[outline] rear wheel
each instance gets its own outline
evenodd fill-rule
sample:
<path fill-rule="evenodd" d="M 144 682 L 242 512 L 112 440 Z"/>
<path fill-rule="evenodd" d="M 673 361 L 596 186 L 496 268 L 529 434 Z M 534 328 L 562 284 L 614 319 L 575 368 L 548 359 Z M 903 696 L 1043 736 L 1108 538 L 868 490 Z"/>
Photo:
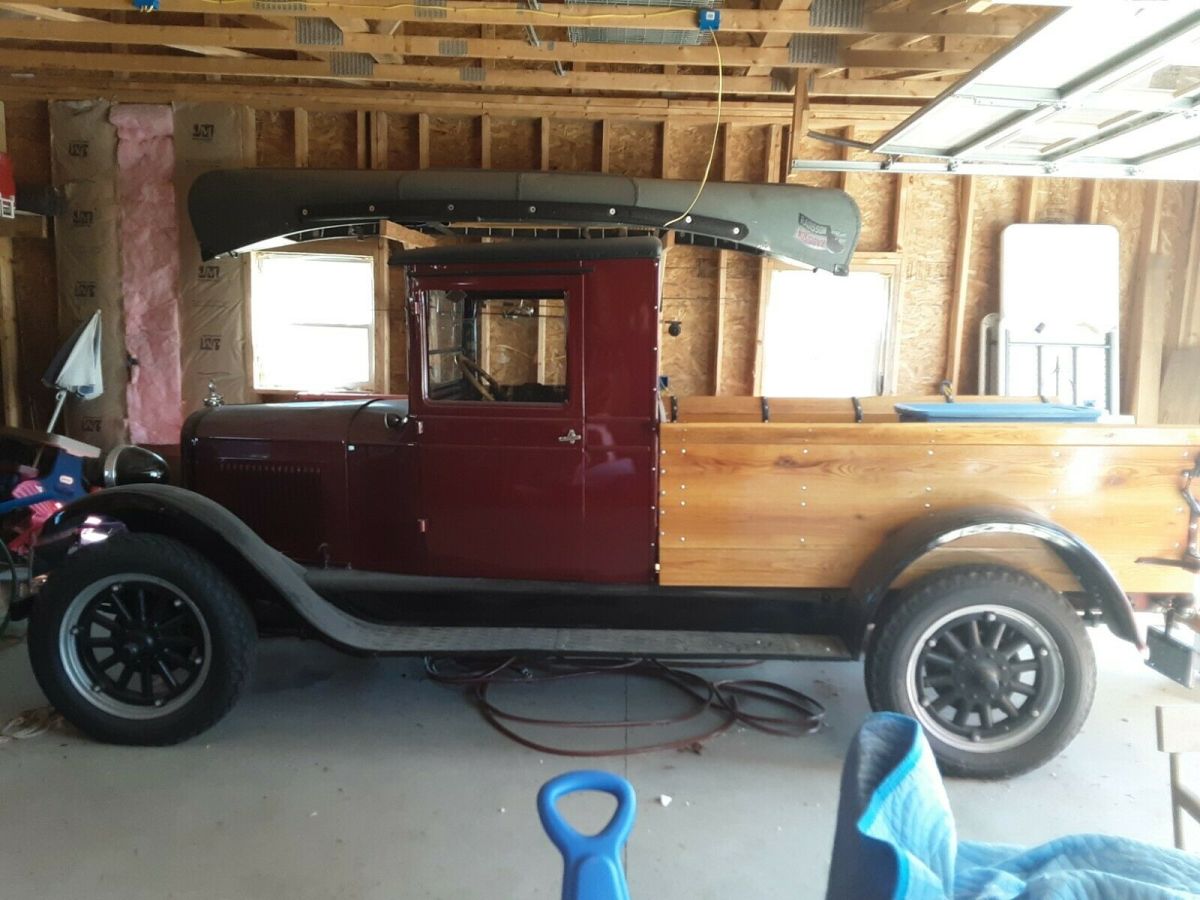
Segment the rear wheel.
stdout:
<path fill-rule="evenodd" d="M 920 721 L 944 773 L 985 778 L 1006 777 L 1038 767 L 1059 753 L 1075 737 L 1090 711 L 1096 680 L 1094 653 L 1079 615 L 1061 595 L 1043 583 L 1016 570 L 993 566 L 948 568 L 927 577 L 906 590 L 875 626 L 866 674 L 868 696 L 874 708 L 905 713 Z"/>
<path fill-rule="evenodd" d="M 82 549 L 54 572 L 32 606 L 28 639 L 33 671 L 51 703 L 80 730 L 102 741 L 126 744 L 172 744 L 198 734 L 219 720 L 234 703 L 251 674 L 256 638 L 255 623 L 243 599 L 216 567 L 204 557 L 176 541 L 159 535 L 119 534 L 100 544 Z"/>

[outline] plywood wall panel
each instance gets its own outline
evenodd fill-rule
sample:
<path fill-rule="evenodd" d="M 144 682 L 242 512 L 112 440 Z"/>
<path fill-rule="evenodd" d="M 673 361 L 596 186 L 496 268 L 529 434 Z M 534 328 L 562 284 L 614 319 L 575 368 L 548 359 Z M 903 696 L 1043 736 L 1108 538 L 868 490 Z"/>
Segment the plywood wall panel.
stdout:
<path fill-rule="evenodd" d="M 719 393 L 736 396 L 754 394 L 753 365 L 757 332 L 757 320 L 760 262 L 757 258 L 737 253 L 727 253 L 727 262 L 722 360 L 722 379 Z"/>
<path fill-rule="evenodd" d="M 842 149 L 830 143 L 809 139 L 800 140 L 796 153 L 796 158 L 815 160 L 837 160 L 842 158 Z M 789 183 L 831 188 L 839 187 L 840 177 L 837 173 L 805 171 L 789 175 L 788 179 Z M 785 130 L 784 143 L 786 149 L 788 141 L 787 133 Z"/>
<path fill-rule="evenodd" d="M 727 147 L 728 153 L 724 160 L 725 181 L 760 183 L 766 179 L 765 162 L 769 128 L 764 126 L 725 125 L 728 130 Z"/>
<path fill-rule="evenodd" d="M 1120 329 L 1123 347 L 1129 334 L 1129 317 L 1135 280 L 1138 243 L 1145 197 L 1150 184 L 1146 182 L 1120 181 L 1108 181 L 1101 185 L 1099 222 L 1116 226 L 1120 229 Z"/>
<path fill-rule="evenodd" d="M 713 126 L 709 125 L 687 126 L 671 125 L 666 159 L 667 167 L 667 178 L 689 180 L 700 180 L 704 175 L 709 158 L 713 151 Z M 724 156 L 722 143 L 719 134 L 710 176 L 712 178 L 722 171 Z"/>
<path fill-rule="evenodd" d="M 291 168 L 295 163 L 294 148 L 294 132 L 291 113 L 281 110 L 256 110 L 255 115 L 256 141 L 256 158 L 258 167 L 272 167 Z"/>
<path fill-rule="evenodd" d="M 1034 221 L 1041 223 L 1071 224 L 1080 223 L 1079 214 L 1083 191 L 1083 182 L 1077 179 L 1057 178 L 1038 179 L 1038 187 Z"/>
<path fill-rule="evenodd" d="M 538 120 L 532 119 L 498 118 L 494 117 L 491 124 L 492 142 L 492 168 L 497 170 L 518 171 L 537 170 L 540 165 L 540 140 Z"/>
<path fill-rule="evenodd" d="M 976 178 L 975 202 L 963 333 L 962 363 L 957 390 L 962 393 L 974 393 L 978 375 L 978 336 L 982 319 L 986 314 L 999 310 L 1000 240 L 1004 227 L 1019 221 L 1022 181 L 1015 178 Z M 950 231 L 947 237 L 947 250 L 951 255 L 951 265 L 955 258 L 955 231 Z"/>
<path fill-rule="evenodd" d="M 397 170 L 416 170 L 419 166 L 418 127 L 416 115 L 388 114 L 387 168 Z"/>
<path fill-rule="evenodd" d="M 908 228 L 905 238 L 906 252 L 903 261 L 903 293 L 899 326 L 899 367 L 897 392 L 904 394 L 932 393 L 944 376 L 944 369 L 949 302 L 952 288 L 953 244 L 958 223 L 957 202 L 957 180 L 951 176 L 930 176 L 916 182 L 908 198 Z"/>
<path fill-rule="evenodd" d="M 599 171 L 600 140 L 600 124 L 594 121 L 549 119 L 550 133 L 549 143 L 550 154 L 549 167 L 551 171 L 586 172 Z"/>
<path fill-rule="evenodd" d="M 614 121 L 609 124 L 610 160 L 610 173 L 639 177 L 657 177 L 661 148 L 661 129 L 656 123 L 644 122 L 626 122 Z"/>
<path fill-rule="evenodd" d="M 480 157 L 480 135 L 478 119 L 474 117 L 460 116 L 431 116 L 429 120 L 430 168 L 478 168 Z"/>
<path fill-rule="evenodd" d="M 323 112 L 310 112 L 309 117 L 309 168 L 341 168 L 352 169 L 357 167 L 357 122 L 355 113 Z"/>
<path fill-rule="evenodd" d="M 677 245 L 667 253 L 663 285 L 663 327 L 660 346 L 661 372 L 670 377 L 670 390 L 678 396 L 711 393 L 711 374 L 715 337 L 717 251 Z M 682 323 L 682 333 L 674 338 L 667 333 L 666 323 L 674 319 Z"/>
<path fill-rule="evenodd" d="M 845 190 L 853 196 L 859 206 L 862 218 L 862 228 L 858 250 L 880 252 L 891 250 L 892 243 L 891 224 L 895 192 L 893 176 L 858 173 L 847 173 L 844 182 Z M 850 150 L 844 153 L 847 159 L 852 161 L 879 160 L 876 156 L 862 151 Z M 855 132 L 846 136 L 866 142 L 872 142 L 881 136 L 882 132 Z"/>

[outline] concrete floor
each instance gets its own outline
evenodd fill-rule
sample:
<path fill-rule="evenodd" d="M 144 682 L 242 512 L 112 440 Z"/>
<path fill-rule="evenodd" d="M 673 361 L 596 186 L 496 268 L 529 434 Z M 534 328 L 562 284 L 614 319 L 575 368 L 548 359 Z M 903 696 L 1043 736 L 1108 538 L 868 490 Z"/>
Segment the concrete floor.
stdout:
<path fill-rule="evenodd" d="M 578 763 L 518 747 L 488 728 L 456 689 L 427 682 L 415 660 L 348 658 L 315 643 L 264 642 L 254 688 L 216 729 L 178 748 L 142 749 L 102 746 L 65 731 L 0 745 L 3 809 L 0 825 L 0 867 L 5 898 L 206 898 L 551 898 L 560 896 L 560 861 L 538 824 L 533 800 L 540 783 Z M 757 673 L 806 690 L 830 706 L 828 730 L 797 740 L 738 730 L 712 741 L 701 754 L 673 752 L 598 761 L 633 781 L 641 806 L 626 860 L 631 894 L 635 898 L 801 898 L 823 896 L 843 752 L 866 711 L 858 665 L 772 663 Z M 1170 844 L 1166 761 L 1154 748 L 1153 706 L 1190 700 L 1190 694 L 1144 667 L 1134 650 L 1097 630 L 1101 677 L 1096 706 L 1084 731 L 1063 756 L 1034 773 L 1003 783 L 951 782 L 948 787 L 962 838 L 1030 844 L 1068 832 L 1097 831 Z M 498 693 L 496 700 L 524 709 L 611 717 L 670 708 L 674 701 L 655 686 L 617 676 L 528 694 Z M 20 645 L 0 649 L 0 720 L 44 702 Z M 612 802 L 582 798 L 564 805 L 580 825 L 601 824 Z M 667 808 L 655 801 L 662 793 L 673 797 Z"/>

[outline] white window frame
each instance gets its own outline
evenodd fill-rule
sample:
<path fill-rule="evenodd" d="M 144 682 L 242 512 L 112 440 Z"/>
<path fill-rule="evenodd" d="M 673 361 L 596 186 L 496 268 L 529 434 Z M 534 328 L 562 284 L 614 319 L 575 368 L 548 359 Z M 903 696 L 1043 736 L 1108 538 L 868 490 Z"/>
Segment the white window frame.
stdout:
<path fill-rule="evenodd" d="M 247 340 L 246 368 L 248 385 L 253 392 L 261 396 L 291 397 L 303 393 L 331 394 L 387 393 L 389 383 L 388 255 L 389 249 L 386 240 L 381 238 L 369 240 L 343 239 L 311 242 L 290 247 L 278 247 L 252 253 L 246 272 L 246 291 L 245 324 Z M 308 256 L 349 256 L 373 259 L 374 315 L 369 327 L 371 352 L 368 381 L 358 385 L 331 389 L 302 386 L 292 387 L 259 387 L 255 364 L 253 313 L 254 293 L 254 268 L 259 255 L 286 253 Z"/>
<path fill-rule="evenodd" d="M 872 271 L 884 275 L 888 281 L 888 309 L 883 340 L 883 349 L 881 362 L 882 388 L 880 395 L 896 394 L 899 377 L 899 342 L 903 292 L 902 288 L 903 270 L 901 254 L 892 252 L 856 252 L 852 257 L 850 271 Z M 769 259 L 764 259 L 760 292 L 759 330 L 757 344 L 758 349 L 754 370 L 754 394 L 761 397 L 765 356 L 765 338 L 766 306 L 769 301 L 774 272 L 778 269 L 793 268 Z"/>

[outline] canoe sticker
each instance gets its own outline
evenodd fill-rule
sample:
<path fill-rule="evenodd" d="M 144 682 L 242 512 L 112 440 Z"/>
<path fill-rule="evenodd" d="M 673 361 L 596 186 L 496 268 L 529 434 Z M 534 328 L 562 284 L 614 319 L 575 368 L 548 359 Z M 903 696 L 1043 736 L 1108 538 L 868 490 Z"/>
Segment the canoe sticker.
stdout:
<path fill-rule="evenodd" d="M 820 223 L 800 213 L 796 238 L 803 244 L 814 249 L 823 250 L 835 254 L 840 253 L 846 248 L 846 234 L 835 230 L 831 226 Z"/>

